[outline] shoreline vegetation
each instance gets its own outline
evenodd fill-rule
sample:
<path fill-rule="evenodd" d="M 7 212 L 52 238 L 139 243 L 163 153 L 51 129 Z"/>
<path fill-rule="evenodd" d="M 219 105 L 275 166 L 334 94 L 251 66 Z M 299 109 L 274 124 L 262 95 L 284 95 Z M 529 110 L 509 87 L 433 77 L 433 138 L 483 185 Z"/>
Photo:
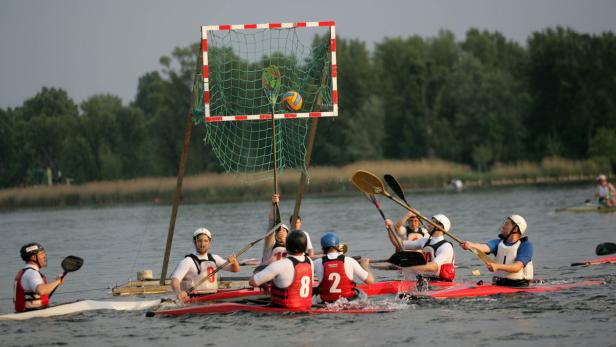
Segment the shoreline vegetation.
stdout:
<path fill-rule="evenodd" d="M 351 175 L 358 170 L 366 170 L 381 176 L 387 173 L 395 176 L 405 188 L 410 190 L 447 189 L 453 179 L 460 179 L 467 188 L 583 182 L 593 181 L 596 176 L 603 168 L 592 160 L 576 161 L 555 157 L 543 159 L 540 163 L 522 162 L 511 164 L 497 164 L 485 172 L 478 172 L 465 165 L 434 159 L 398 161 L 363 161 L 340 167 L 309 167 L 309 183 L 306 187 L 304 196 L 317 195 L 343 195 L 356 191 L 350 180 Z M 77 185 L 36 186 L 0 190 L 0 209 L 43 207 L 93 206 L 103 206 L 119 204 L 144 203 L 171 204 L 174 198 L 177 177 L 144 177 L 138 179 L 95 182 Z M 273 192 L 271 175 L 239 176 L 226 173 L 204 173 L 196 175 L 184 177 L 182 203 L 231 202 L 265 199 Z M 296 170 L 285 170 L 279 177 L 279 189 L 282 195 L 295 198 L 300 175 Z"/>

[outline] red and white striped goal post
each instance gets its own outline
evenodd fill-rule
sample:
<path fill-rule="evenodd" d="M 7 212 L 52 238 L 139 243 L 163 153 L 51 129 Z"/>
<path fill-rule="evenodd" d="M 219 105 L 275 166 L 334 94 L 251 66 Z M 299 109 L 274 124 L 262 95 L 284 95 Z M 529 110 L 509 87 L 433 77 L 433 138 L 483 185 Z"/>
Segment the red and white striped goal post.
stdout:
<path fill-rule="evenodd" d="M 330 27 L 331 74 L 333 111 L 324 112 L 283 113 L 274 113 L 274 119 L 310 118 L 331 117 L 338 116 L 337 66 L 336 59 L 335 21 L 315 21 L 311 22 L 276 23 L 254 24 L 225 25 L 201 26 L 202 36 L 201 43 L 203 62 L 203 76 L 204 92 L 203 96 L 205 112 L 205 121 L 210 122 L 233 121 L 256 120 L 264 120 L 272 118 L 272 114 L 234 115 L 225 116 L 221 115 L 210 115 L 210 109 L 209 73 L 208 64 L 208 46 L 207 41 L 209 31 L 236 30 L 263 29 L 269 29 L 313 27 Z"/>

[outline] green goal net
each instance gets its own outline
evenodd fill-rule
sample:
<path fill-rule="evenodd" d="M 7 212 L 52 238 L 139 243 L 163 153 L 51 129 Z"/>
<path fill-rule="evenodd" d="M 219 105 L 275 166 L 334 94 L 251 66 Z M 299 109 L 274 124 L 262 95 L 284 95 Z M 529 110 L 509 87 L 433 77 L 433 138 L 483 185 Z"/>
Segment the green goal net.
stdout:
<path fill-rule="evenodd" d="M 204 123 L 205 139 L 227 172 L 249 174 L 265 177 L 274 169 L 274 131 L 271 118 L 275 117 L 276 161 L 278 171 L 288 168 L 303 170 L 309 119 L 313 117 L 329 117 L 337 115 L 337 82 L 335 56 L 335 28 L 333 22 L 301 22 L 290 23 L 214 26 L 202 27 L 202 49 L 203 67 L 197 74 L 194 87 L 198 90 L 193 112 L 198 119 Z M 297 92 L 302 101 L 286 108 L 282 101 L 282 95 L 289 92 Z"/>

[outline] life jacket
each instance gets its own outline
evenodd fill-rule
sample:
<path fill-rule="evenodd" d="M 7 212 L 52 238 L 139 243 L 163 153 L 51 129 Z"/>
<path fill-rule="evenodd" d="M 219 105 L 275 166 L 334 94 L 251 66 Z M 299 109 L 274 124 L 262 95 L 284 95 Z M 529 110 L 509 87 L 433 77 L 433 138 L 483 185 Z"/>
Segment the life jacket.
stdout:
<path fill-rule="evenodd" d="M 426 263 L 428 263 L 435 259 L 437 250 L 444 244 L 447 243 L 452 244 L 446 240 L 442 240 L 434 244 L 430 244 L 431 237 L 426 242 L 423 247 L 423 254 L 426 260 Z M 442 264 L 437 275 L 439 280 L 448 281 L 453 281 L 455 277 L 455 256 L 454 256 L 451 263 Z"/>
<path fill-rule="evenodd" d="M 277 243 L 277 244 L 274 245 L 272 249 L 272 256 L 274 257 L 274 261 L 277 261 L 282 259 L 286 257 L 287 256 L 287 252 L 286 247 Z"/>
<path fill-rule="evenodd" d="M 304 261 L 302 263 L 293 256 L 286 257 L 293 263 L 294 269 L 294 277 L 293 281 L 289 287 L 283 289 L 278 287 L 272 281 L 271 290 L 271 301 L 274 306 L 284 307 L 294 309 L 309 309 L 312 305 L 312 291 L 313 273 L 310 258 L 306 256 Z"/>
<path fill-rule="evenodd" d="M 15 313 L 41 309 L 45 308 L 49 306 L 49 295 L 39 295 L 35 292 L 26 292 L 21 283 L 23 275 L 26 271 L 31 270 L 38 272 L 46 285 L 47 281 L 46 277 L 38 270 L 28 266 L 20 270 L 15 277 L 14 290 L 15 295 L 14 297 Z"/>
<path fill-rule="evenodd" d="M 333 302 L 342 297 L 349 299 L 354 297 L 357 293 L 353 290 L 356 286 L 355 282 L 348 277 L 345 270 L 345 256 L 341 253 L 336 259 L 329 259 L 326 255 L 322 257 L 323 273 L 323 279 L 319 286 L 319 291 L 320 297 L 323 302 Z"/>
<path fill-rule="evenodd" d="M 191 279 L 183 279 L 182 287 L 188 289 L 205 277 L 212 273 L 217 267 L 214 257 L 209 252 L 207 255 L 207 259 L 201 259 L 192 253 L 184 256 L 192 259 L 197 269 L 197 276 Z M 193 293 L 200 294 L 217 293 L 219 283 L 218 278 L 218 274 L 215 274 L 195 288 Z"/>
<path fill-rule="evenodd" d="M 406 226 L 405 228 L 406 234 L 406 240 L 410 240 L 413 241 L 424 237 L 425 235 L 421 227 L 415 231 L 414 232 L 410 226 Z M 416 237 L 411 237 L 411 236 L 415 236 Z"/>
<path fill-rule="evenodd" d="M 598 189 L 599 197 L 602 198 L 607 199 L 611 199 L 611 193 L 608 185 L 605 186 L 599 185 Z"/>
<path fill-rule="evenodd" d="M 496 255 L 496 263 L 503 264 L 509 265 L 514 263 L 517 255 L 518 250 L 522 243 L 526 242 L 528 238 L 524 237 L 508 247 L 502 239 L 498 245 Z M 503 271 L 495 271 L 495 277 L 505 278 L 513 280 L 533 280 L 534 272 L 532 261 L 531 261 L 519 271 L 514 273 Z"/>

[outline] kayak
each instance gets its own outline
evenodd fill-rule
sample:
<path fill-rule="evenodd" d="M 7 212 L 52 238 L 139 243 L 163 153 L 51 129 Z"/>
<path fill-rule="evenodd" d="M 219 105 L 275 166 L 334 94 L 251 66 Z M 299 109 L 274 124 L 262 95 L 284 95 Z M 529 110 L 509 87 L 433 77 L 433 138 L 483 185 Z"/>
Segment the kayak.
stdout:
<path fill-rule="evenodd" d="M 558 209 L 555 211 L 559 212 L 563 211 L 570 212 L 577 212 L 581 213 L 588 212 L 596 212 L 605 213 L 616 212 L 616 206 L 610 207 L 601 206 L 596 204 L 589 203 L 585 203 L 585 204 L 577 206 L 570 207 Z"/>
<path fill-rule="evenodd" d="M 394 308 L 369 306 L 364 308 L 353 306 L 348 308 L 332 307 L 313 307 L 309 309 L 294 309 L 279 307 L 275 307 L 265 304 L 230 303 L 215 303 L 211 304 L 205 304 L 171 309 L 167 309 L 147 312 L 146 317 L 161 316 L 178 316 L 192 314 L 212 314 L 242 312 L 269 313 L 294 313 L 317 314 L 366 314 L 392 312 Z"/>
<path fill-rule="evenodd" d="M 160 304 L 162 300 L 134 301 L 107 301 L 85 300 L 53 306 L 45 309 L 31 311 L 25 312 L 0 315 L 0 320 L 24 320 L 34 318 L 50 317 L 77 313 L 86 311 L 97 310 L 115 310 L 122 311 L 141 310 L 148 309 Z"/>
<path fill-rule="evenodd" d="M 227 301 L 235 301 L 249 299 L 253 300 L 268 299 L 270 298 L 261 288 L 252 288 L 250 289 L 243 289 L 220 291 L 218 293 L 195 297 L 190 300 L 191 303 L 202 302 Z M 407 292 L 415 290 L 416 281 L 386 281 L 370 284 L 363 284 L 357 285 L 357 288 L 363 291 L 368 296 L 388 295 L 395 294 L 402 292 Z M 435 281 L 430 283 L 430 285 L 436 287 L 446 287 L 455 285 L 455 282 L 445 282 Z"/>
<path fill-rule="evenodd" d="M 604 257 L 591 260 L 588 260 L 580 262 L 572 263 L 571 266 L 585 266 L 602 264 L 611 263 L 616 263 L 616 256 L 612 256 L 608 257 Z"/>
<path fill-rule="evenodd" d="M 578 287 L 594 286 L 599 285 L 604 285 L 606 281 L 598 280 L 587 280 L 570 283 L 554 284 L 548 284 L 542 283 L 532 284 L 528 287 L 507 287 L 488 284 L 459 283 L 457 285 L 424 292 L 412 293 L 416 296 L 425 296 L 442 299 L 455 298 L 478 297 L 502 294 L 523 293 L 536 293 L 563 290 Z"/>

